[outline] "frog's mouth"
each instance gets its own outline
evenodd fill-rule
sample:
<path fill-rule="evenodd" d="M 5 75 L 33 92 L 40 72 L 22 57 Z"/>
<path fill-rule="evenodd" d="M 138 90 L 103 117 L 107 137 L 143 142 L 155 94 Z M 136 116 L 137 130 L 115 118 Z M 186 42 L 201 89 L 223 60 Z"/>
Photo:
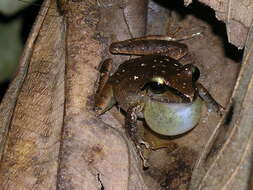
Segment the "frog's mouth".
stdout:
<path fill-rule="evenodd" d="M 182 94 L 174 94 L 169 91 L 167 93 L 159 94 L 149 94 L 148 97 L 150 97 L 151 100 L 154 101 L 162 103 L 184 103 L 188 104 L 186 103 L 191 103 L 193 100 Z"/>
<path fill-rule="evenodd" d="M 155 78 L 156 80 L 146 83 L 141 89 L 141 91 L 145 91 L 147 96 L 152 100 L 155 101 L 163 103 L 189 103 L 193 102 L 196 98 L 196 94 L 194 91 L 190 90 L 184 86 L 183 85 L 183 89 L 179 88 L 179 89 L 171 87 L 170 85 L 166 84 L 166 82 L 158 80 L 159 78 Z"/>
<path fill-rule="evenodd" d="M 163 103 L 190 103 L 194 100 L 196 96 L 195 94 L 191 95 L 186 95 L 182 93 L 178 90 L 174 88 L 170 87 L 165 84 L 159 84 L 155 82 L 152 82 L 148 83 L 140 90 L 144 91 L 145 89 L 146 93 L 146 94 L 151 100 Z"/>

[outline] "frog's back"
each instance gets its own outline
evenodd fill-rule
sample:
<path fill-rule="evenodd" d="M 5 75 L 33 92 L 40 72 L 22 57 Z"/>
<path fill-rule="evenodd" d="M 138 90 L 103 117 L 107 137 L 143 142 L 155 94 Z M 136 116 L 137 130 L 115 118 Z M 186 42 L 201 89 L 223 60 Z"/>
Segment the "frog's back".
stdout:
<path fill-rule="evenodd" d="M 141 89 L 149 82 L 151 82 L 151 79 L 155 77 L 161 77 L 166 79 L 164 80 L 174 80 L 177 69 L 179 72 L 182 65 L 177 61 L 167 56 L 155 55 L 149 55 L 133 59 L 128 60 L 121 64 L 116 72 L 110 78 L 109 82 L 113 85 L 114 96 L 118 102 L 126 102 L 131 104 L 139 100 L 140 98 Z"/>

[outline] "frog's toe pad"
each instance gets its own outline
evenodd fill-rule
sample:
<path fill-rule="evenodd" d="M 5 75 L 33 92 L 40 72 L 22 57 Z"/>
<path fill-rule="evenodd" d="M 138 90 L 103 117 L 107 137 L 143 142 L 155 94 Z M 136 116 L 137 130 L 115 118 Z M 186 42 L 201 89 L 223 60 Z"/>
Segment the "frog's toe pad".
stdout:
<path fill-rule="evenodd" d="M 147 149 L 150 149 L 150 144 L 146 142 L 141 139 L 139 139 L 138 142 L 139 144 L 143 144 Z"/>

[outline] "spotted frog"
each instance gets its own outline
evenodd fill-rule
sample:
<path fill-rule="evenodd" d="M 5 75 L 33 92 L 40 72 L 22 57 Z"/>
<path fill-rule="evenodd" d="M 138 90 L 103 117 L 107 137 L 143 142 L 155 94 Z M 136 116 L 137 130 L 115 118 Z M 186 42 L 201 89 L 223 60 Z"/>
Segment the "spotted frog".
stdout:
<path fill-rule="evenodd" d="M 201 110 L 202 102 L 205 102 L 209 108 L 221 114 L 224 108 L 215 101 L 205 88 L 198 81 L 200 74 L 199 69 L 192 64 L 183 65 L 179 62 L 187 56 L 188 50 L 186 45 L 175 41 L 171 41 L 165 36 L 145 36 L 147 37 L 135 38 L 110 44 L 110 53 L 117 54 L 136 55 L 141 57 L 130 59 L 122 63 L 114 74 L 110 76 L 112 69 L 112 59 L 107 59 L 102 63 L 100 71 L 101 73 L 99 86 L 95 98 L 95 110 L 97 115 L 101 115 L 117 103 L 119 107 L 123 109 L 126 113 L 126 120 L 125 125 L 129 135 L 136 144 L 143 143 L 142 139 L 137 134 L 137 118 L 144 118 L 149 127 L 155 132 L 162 135 L 171 136 L 182 134 L 192 129 L 198 124 L 201 114 Z"/>

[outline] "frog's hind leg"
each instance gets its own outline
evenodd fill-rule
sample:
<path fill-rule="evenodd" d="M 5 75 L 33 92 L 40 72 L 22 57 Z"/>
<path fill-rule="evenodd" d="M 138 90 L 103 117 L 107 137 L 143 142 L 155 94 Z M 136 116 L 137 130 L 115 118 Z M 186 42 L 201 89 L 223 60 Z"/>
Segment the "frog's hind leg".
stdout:
<path fill-rule="evenodd" d="M 171 38 L 164 36 L 146 36 L 144 37 L 131 39 L 123 41 L 112 43 L 110 47 L 110 52 L 114 54 L 136 55 L 142 56 L 145 55 L 159 54 L 168 56 L 178 60 L 184 56 L 188 53 L 188 49 L 186 45 L 175 41 L 169 40 Z"/>
<path fill-rule="evenodd" d="M 202 34 L 201 30 L 200 32 L 195 32 L 197 33 L 190 34 L 180 37 L 176 38 L 176 37 L 173 36 L 175 35 L 149 35 L 137 38 L 130 39 L 133 41 L 144 40 L 155 40 L 172 41 L 177 42 L 186 40 L 194 38 Z M 177 30 L 176 32 L 178 32 Z"/>
<path fill-rule="evenodd" d="M 196 33 L 192 34 L 178 38 L 174 38 L 170 36 L 162 35 L 150 35 L 117 42 L 111 44 L 110 48 L 110 52 L 114 54 L 136 55 L 144 55 L 159 54 L 168 56 L 173 58 L 177 60 L 181 58 L 187 54 L 188 50 L 186 45 L 182 43 L 179 43 L 179 41 L 190 39 L 200 35 L 201 31 Z"/>
<path fill-rule="evenodd" d="M 108 83 L 108 79 L 109 79 L 112 68 L 112 59 L 107 59 L 101 63 L 100 68 L 100 79 L 99 79 L 97 91 L 95 95 L 95 111 L 97 115 L 100 115 L 110 109 L 115 103 L 116 102 L 113 96 L 113 92 L 112 85 Z"/>

